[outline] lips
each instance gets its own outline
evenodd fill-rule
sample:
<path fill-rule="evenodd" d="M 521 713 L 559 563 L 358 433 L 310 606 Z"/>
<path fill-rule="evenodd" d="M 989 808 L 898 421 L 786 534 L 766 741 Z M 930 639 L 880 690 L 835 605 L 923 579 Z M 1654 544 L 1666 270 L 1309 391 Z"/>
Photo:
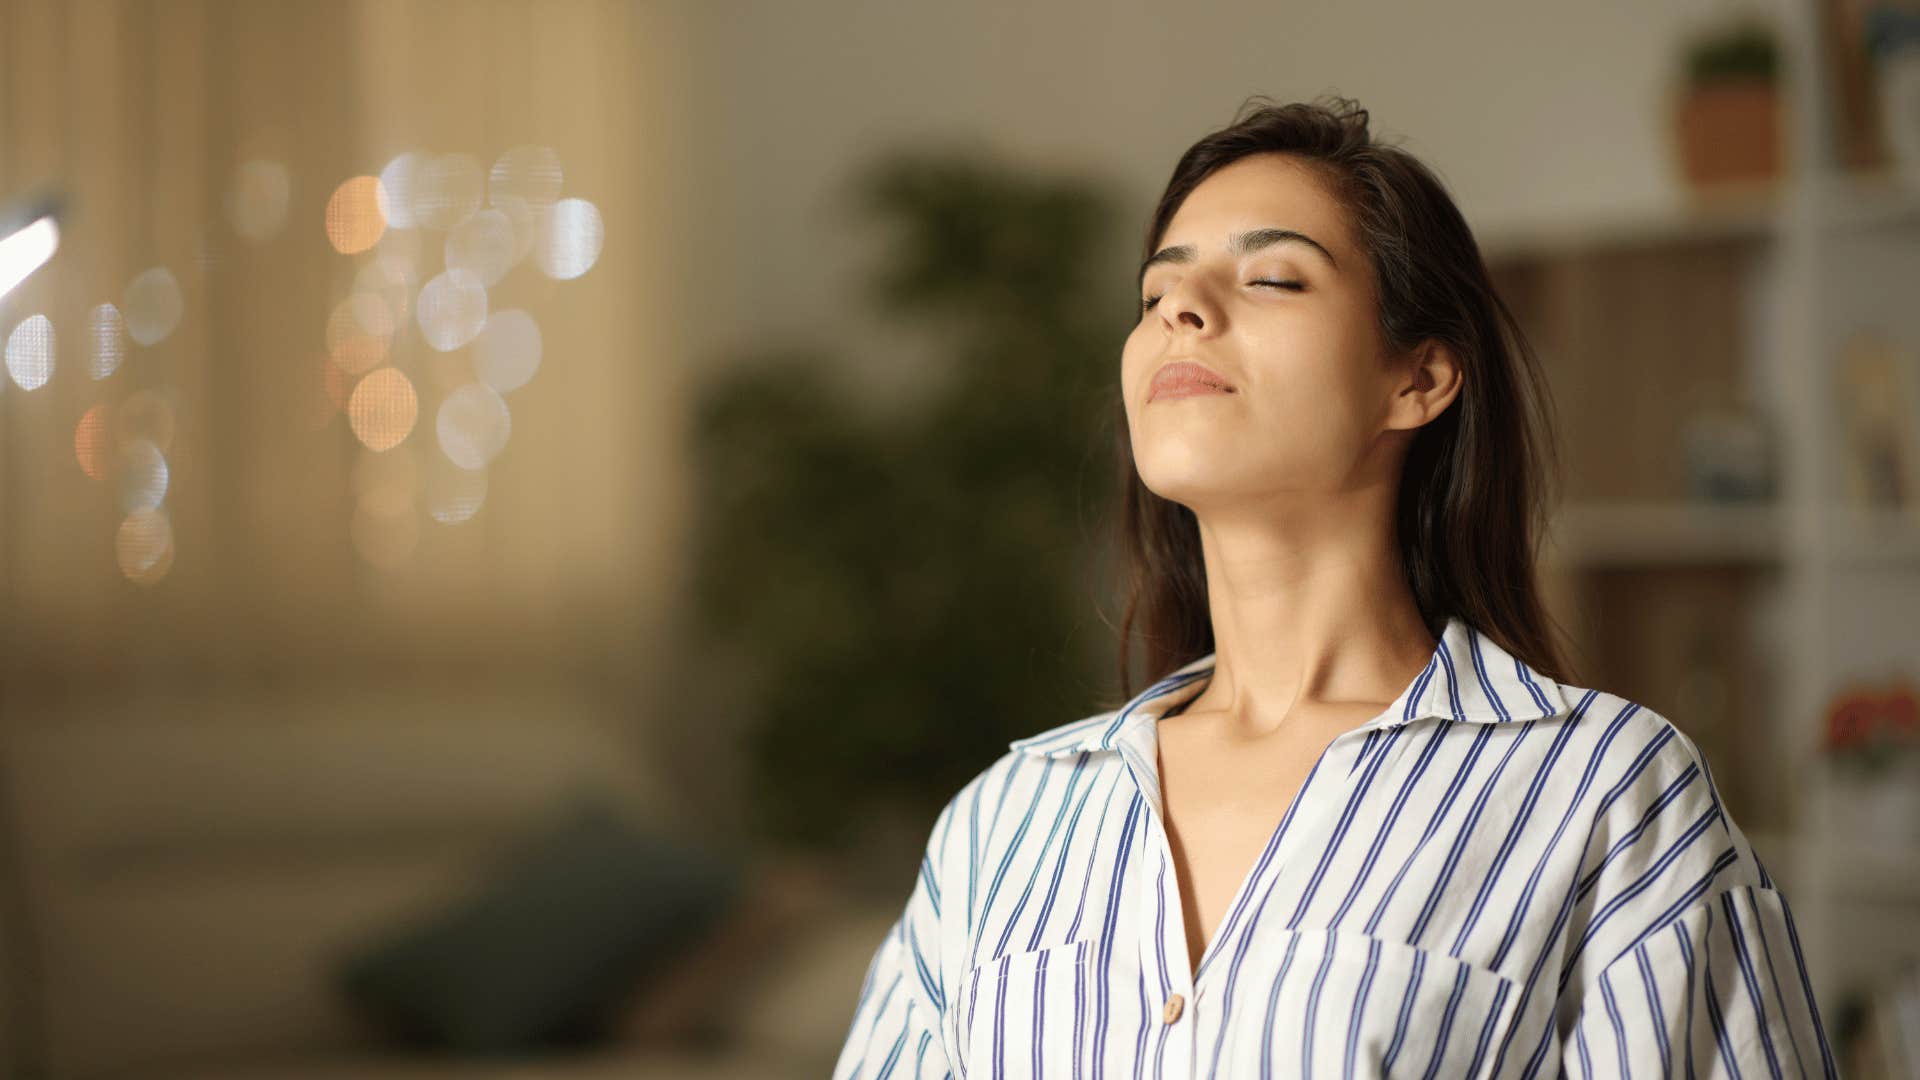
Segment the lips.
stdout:
<path fill-rule="evenodd" d="M 1191 361 L 1175 361 L 1162 366 L 1155 374 L 1150 385 L 1149 400 L 1214 393 L 1231 393 L 1234 389 L 1222 376 L 1207 367 Z"/>

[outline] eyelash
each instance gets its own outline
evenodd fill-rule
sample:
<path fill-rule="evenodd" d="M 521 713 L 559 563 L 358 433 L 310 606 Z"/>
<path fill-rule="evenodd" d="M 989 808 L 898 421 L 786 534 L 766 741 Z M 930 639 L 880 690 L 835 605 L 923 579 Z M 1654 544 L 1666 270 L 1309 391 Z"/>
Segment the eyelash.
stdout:
<path fill-rule="evenodd" d="M 1263 280 L 1252 281 L 1248 284 L 1259 285 L 1277 286 L 1296 292 L 1304 291 L 1303 283 L 1296 281 Z M 1143 313 L 1150 311 L 1159 300 L 1159 295 L 1144 299 L 1141 303 L 1141 308 Z"/>

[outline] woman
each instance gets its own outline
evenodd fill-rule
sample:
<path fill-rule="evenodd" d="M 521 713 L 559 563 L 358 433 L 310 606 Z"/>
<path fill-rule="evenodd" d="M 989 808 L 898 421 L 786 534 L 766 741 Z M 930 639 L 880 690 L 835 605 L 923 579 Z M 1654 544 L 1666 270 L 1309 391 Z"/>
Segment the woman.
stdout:
<path fill-rule="evenodd" d="M 940 812 L 904 914 L 873 956 L 835 1076 L 1578 1076 L 1836 1075 L 1787 902 L 1722 804 L 1698 748 L 1662 716 L 1615 695 L 1571 685 L 1548 631 L 1533 572 L 1551 441 L 1548 399 L 1534 358 L 1492 287 L 1469 229 L 1434 174 L 1404 151 L 1371 140 L 1365 110 L 1338 98 L 1280 107 L 1256 98 L 1233 125 L 1202 138 L 1178 163 L 1148 229 L 1139 321 L 1124 345 L 1119 384 L 1125 537 L 1134 572 L 1120 662 L 1137 622 L 1159 680 L 1118 708 L 1017 741 Z"/>

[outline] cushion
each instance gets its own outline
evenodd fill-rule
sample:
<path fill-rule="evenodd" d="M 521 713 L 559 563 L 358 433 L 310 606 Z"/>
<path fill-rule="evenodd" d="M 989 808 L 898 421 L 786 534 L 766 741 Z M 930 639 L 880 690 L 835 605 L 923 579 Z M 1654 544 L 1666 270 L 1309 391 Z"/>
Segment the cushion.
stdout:
<path fill-rule="evenodd" d="M 651 976 L 666 969 L 734 904 L 744 876 L 735 860 L 640 828 L 600 795 L 588 793 L 498 865 L 471 893 L 445 910 L 393 931 L 350 952 L 338 969 L 339 982 L 348 1000 L 377 1026 L 407 1044 L 475 1056 L 506 1056 L 602 1039 L 610 1016 Z"/>
<path fill-rule="evenodd" d="M 741 1040 L 745 1007 L 755 988 L 780 969 L 823 921 L 831 918 L 843 902 L 833 884 L 833 868 L 825 861 L 803 854 L 774 854 L 759 859 L 749 868 L 739 901 L 664 972 L 646 980 L 620 1010 L 612 1028 L 620 1041 L 647 1046 L 734 1045 Z M 840 1034 L 828 1025 L 824 1037 L 836 1051 Z"/>

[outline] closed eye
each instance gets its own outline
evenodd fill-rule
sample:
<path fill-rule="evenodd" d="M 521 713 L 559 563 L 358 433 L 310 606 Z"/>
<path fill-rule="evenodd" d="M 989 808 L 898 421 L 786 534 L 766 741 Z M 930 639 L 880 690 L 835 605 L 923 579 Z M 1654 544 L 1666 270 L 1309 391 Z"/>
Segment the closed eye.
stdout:
<path fill-rule="evenodd" d="M 1262 280 L 1250 281 L 1248 284 L 1283 288 L 1291 291 L 1300 292 L 1304 291 L 1304 283 L 1297 281 Z M 1160 296 L 1152 296 L 1142 300 L 1142 312 L 1152 310 L 1159 300 Z"/>

